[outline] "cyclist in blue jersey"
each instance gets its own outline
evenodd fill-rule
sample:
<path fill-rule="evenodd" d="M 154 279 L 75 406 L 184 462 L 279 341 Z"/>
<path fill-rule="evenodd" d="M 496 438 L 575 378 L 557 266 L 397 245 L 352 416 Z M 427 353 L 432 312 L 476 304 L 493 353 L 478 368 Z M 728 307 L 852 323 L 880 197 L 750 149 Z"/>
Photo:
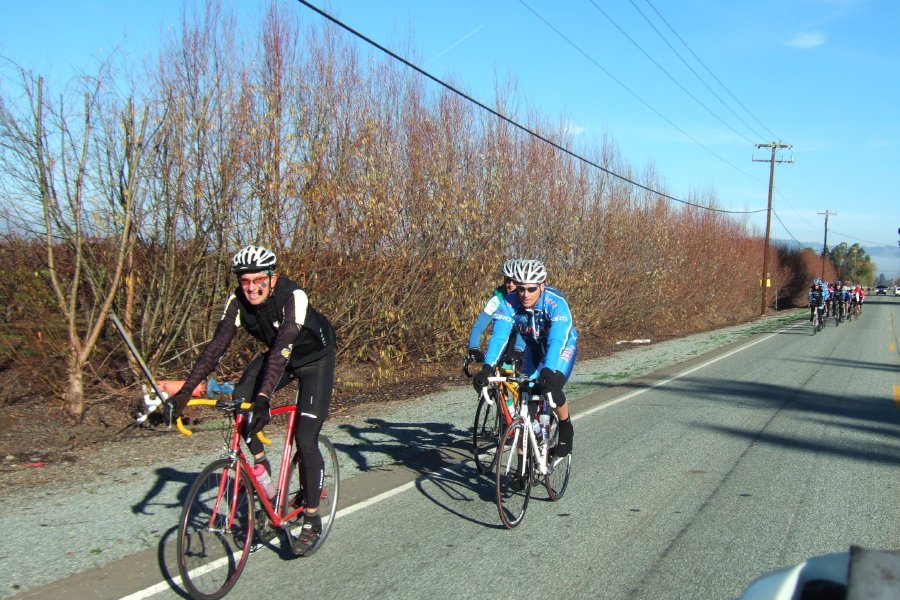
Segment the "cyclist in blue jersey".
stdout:
<path fill-rule="evenodd" d="M 505 262 L 500 270 L 505 282 L 493 290 L 493 293 L 471 328 L 469 339 L 469 349 L 468 353 L 472 360 L 479 363 L 484 362 L 484 353 L 479 349 L 482 335 L 492 321 L 496 312 L 506 296 L 515 291 L 516 285 L 514 278 L 514 267 L 518 261 L 514 258 Z M 509 362 L 509 356 L 513 351 L 514 342 L 511 338 L 507 351 L 507 358 L 505 362 Z"/>
<path fill-rule="evenodd" d="M 522 260 L 517 263 L 514 270 L 517 292 L 507 295 L 495 314 L 493 329 L 482 369 L 473 379 L 473 385 L 478 392 L 488 384 L 488 378 L 506 350 L 512 331 L 521 336 L 525 344 L 522 372 L 538 378 L 535 393 L 551 393 L 551 405 L 559 419 L 559 439 L 555 454 L 560 457 L 567 456 L 572 450 L 574 432 L 563 387 L 572 373 L 577 353 L 577 334 L 567 302 L 559 291 L 545 285 L 547 274 L 544 264 L 536 260 Z"/>

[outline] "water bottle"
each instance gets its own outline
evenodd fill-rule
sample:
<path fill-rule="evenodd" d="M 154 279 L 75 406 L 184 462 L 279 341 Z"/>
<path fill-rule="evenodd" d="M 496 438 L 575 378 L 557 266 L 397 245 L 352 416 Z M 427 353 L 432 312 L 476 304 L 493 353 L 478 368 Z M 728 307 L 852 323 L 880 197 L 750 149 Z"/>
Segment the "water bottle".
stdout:
<path fill-rule="evenodd" d="M 544 413 L 539 416 L 539 425 L 541 432 L 541 434 L 544 440 L 549 440 L 550 418 L 549 414 Z"/>
<path fill-rule="evenodd" d="M 251 467 L 251 472 L 263 488 L 266 494 L 269 499 L 274 498 L 276 491 L 276 487 L 273 481 L 263 465 L 258 464 Z"/>
<path fill-rule="evenodd" d="M 532 421 L 533 431 L 539 443 L 542 439 L 542 427 L 539 421 Z"/>

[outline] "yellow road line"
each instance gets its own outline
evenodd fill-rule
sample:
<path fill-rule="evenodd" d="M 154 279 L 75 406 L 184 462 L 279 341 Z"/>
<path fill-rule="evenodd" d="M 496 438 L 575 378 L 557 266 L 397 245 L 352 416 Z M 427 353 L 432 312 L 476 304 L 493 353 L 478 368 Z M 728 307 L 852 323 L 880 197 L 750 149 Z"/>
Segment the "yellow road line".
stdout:
<path fill-rule="evenodd" d="M 900 408 L 900 385 L 894 385 L 893 388 L 894 400 L 895 404 L 895 408 Z"/>
<path fill-rule="evenodd" d="M 891 352 L 895 352 L 896 351 L 896 347 L 894 343 L 890 343 L 889 348 Z"/>

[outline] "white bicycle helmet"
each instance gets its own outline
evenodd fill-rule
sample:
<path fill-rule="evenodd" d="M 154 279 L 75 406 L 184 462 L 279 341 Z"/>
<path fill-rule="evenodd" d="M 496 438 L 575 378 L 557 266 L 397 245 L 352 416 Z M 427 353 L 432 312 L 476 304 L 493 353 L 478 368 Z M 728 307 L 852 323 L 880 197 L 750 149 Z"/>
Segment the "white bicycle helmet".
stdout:
<path fill-rule="evenodd" d="M 265 247 L 250 245 L 241 249 L 234 255 L 232 263 L 232 270 L 234 274 L 259 272 L 268 271 L 274 271 L 277 267 L 276 255 Z"/>
<path fill-rule="evenodd" d="M 502 276 L 506 278 L 515 278 L 515 270 L 516 264 L 520 261 L 517 259 L 510 259 L 505 262 L 502 266 L 501 271 Z"/>
<path fill-rule="evenodd" d="M 541 284 L 545 282 L 547 276 L 547 272 L 543 263 L 538 260 L 519 260 L 515 266 L 514 271 L 514 278 L 517 283 L 522 284 Z"/>

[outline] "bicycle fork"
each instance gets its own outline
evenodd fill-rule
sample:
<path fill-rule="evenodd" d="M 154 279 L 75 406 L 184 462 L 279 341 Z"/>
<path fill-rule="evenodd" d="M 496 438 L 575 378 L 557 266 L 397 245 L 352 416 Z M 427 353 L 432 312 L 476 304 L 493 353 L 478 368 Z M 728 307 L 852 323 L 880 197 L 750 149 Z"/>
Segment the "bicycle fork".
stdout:
<path fill-rule="evenodd" d="M 227 534 L 231 532 L 234 523 L 238 502 L 238 495 L 240 484 L 240 463 L 238 462 L 233 470 L 227 467 L 223 469 L 223 475 L 220 481 L 216 501 L 210 513 L 208 523 L 206 528 L 208 532 L 219 534 Z M 226 505 L 228 509 L 226 524 L 224 528 L 214 527 L 217 521 L 223 511 L 221 509 L 223 500 L 226 496 L 227 493 L 229 497 L 226 501 Z M 229 484 L 233 478 L 233 484 L 229 492 Z"/>
<path fill-rule="evenodd" d="M 532 473 L 527 473 L 527 454 L 538 459 L 535 467 L 541 477 L 546 476 L 552 473 L 552 469 L 548 468 L 549 439 L 544 439 L 539 443 L 534 431 L 534 422 L 527 413 L 527 401 L 523 398 L 521 404 L 521 414 L 523 426 L 521 429 L 525 438 L 520 448 L 519 433 L 517 432 L 513 439 L 513 447 L 521 450 L 521 454 L 516 453 L 519 463 L 515 470 L 519 476 L 526 476 L 531 477 Z M 507 473 L 513 471 L 512 464 L 507 464 L 504 469 Z M 509 454 L 509 460 L 513 460 L 513 453 Z M 544 409 L 547 410 L 546 399 Z"/>

